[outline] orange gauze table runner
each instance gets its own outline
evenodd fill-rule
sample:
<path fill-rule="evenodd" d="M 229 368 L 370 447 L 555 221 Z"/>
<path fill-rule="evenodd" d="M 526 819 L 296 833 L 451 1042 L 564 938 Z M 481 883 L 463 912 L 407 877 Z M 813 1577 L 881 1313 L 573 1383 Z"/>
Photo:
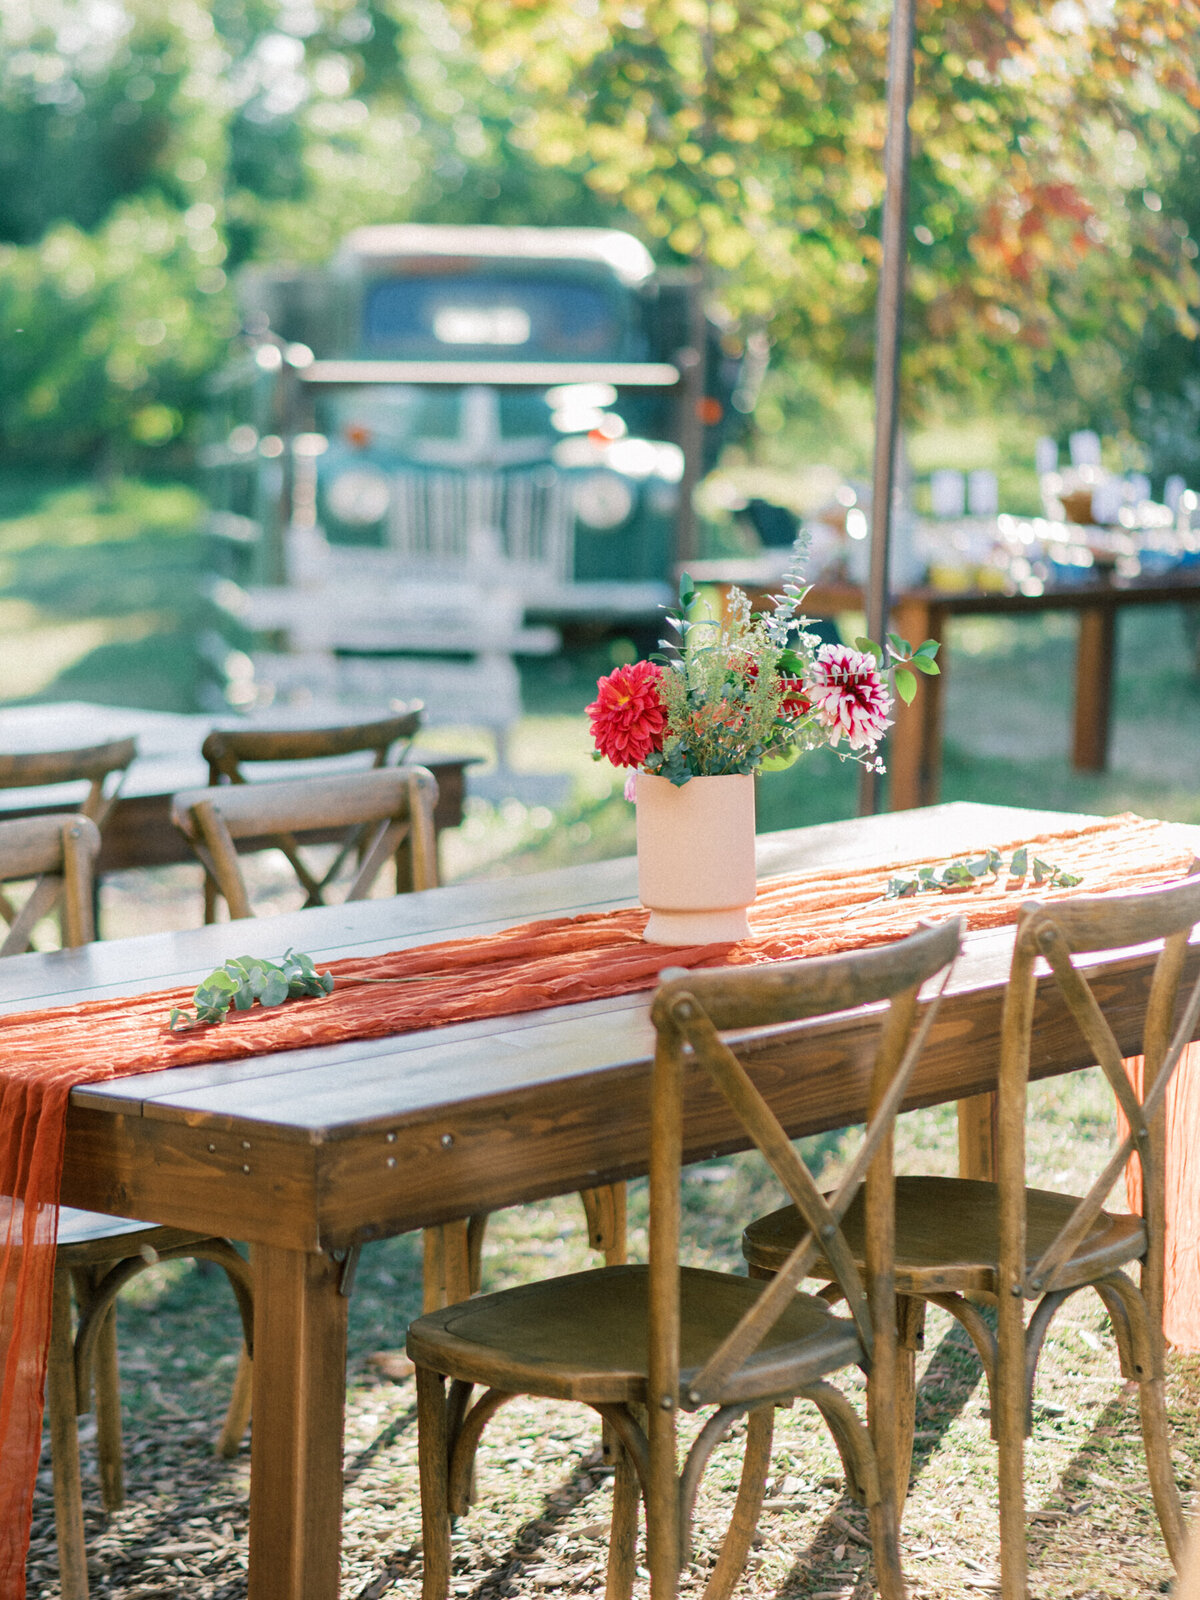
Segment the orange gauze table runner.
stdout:
<path fill-rule="evenodd" d="M 666 950 L 641 941 L 646 914 L 641 908 L 540 921 L 489 935 L 328 964 L 340 982 L 330 997 L 233 1015 L 219 1027 L 173 1036 L 164 1025 L 171 1005 L 190 1002 L 190 988 L 0 1017 L 0 1195 L 9 1196 L 0 1278 L 0 1598 L 20 1597 L 39 1444 L 51 1298 L 56 1217 L 68 1096 L 74 1085 L 137 1073 L 321 1044 L 390 1035 L 652 989 L 663 966 L 733 965 L 795 959 L 846 951 L 904 936 L 922 916 L 961 913 L 972 930 L 1010 924 L 1030 888 L 989 881 L 950 897 L 883 900 L 888 876 L 910 873 L 937 858 L 934 851 L 919 860 L 866 869 L 820 870 L 762 881 L 751 916 L 752 938 L 739 943 Z M 1146 886 L 1185 875 L 1192 856 L 1164 824 L 1125 815 L 1029 839 L 978 841 L 1006 853 L 1018 844 L 1083 878 L 1077 893 Z M 1176 1094 L 1175 1117 L 1186 1128 L 1200 1125 L 1200 1086 L 1184 1105 Z M 356 977 L 417 979 L 423 973 L 434 981 L 356 986 L 343 981 Z M 1200 1179 L 1188 1173 L 1188 1214 L 1200 1213 Z M 1200 1348 L 1200 1308 L 1193 1308 L 1193 1335 Z M 1176 1263 L 1194 1281 L 1195 1259 Z"/>

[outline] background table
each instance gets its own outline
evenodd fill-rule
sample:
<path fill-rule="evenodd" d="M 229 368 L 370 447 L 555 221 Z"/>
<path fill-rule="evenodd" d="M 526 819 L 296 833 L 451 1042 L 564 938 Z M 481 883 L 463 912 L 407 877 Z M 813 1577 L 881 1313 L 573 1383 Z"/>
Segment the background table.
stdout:
<path fill-rule="evenodd" d="M 646 993 L 393 1037 L 127 1078 L 75 1090 L 67 1127 L 63 1200 L 72 1204 L 251 1240 L 256 1294 L 249 1591 L 251 1600 L 335 1600 L 338 1588 L 346 1313 L 343 1272 L 356 1247 L 374 1238 L 644 1172 L 648 1166 L 651 1030 Z M 480 934 L 540 915 L 598 910 L 634 899 L 635 863 L 624 861 L 303 912 L 239 925 L 238 948 L 275 959 L 292 944 L 322 960 Z M 759 840 L 760 873 L 940 856 L 1077 822 L 1061 814 L 957 804 L 766 836 Z M 11 1011 L 196 981 L 231 953 L 227 926 L 128 940 L 0 962 L 0 1010 Z M 993 1089 L 1000 1015 L 1012 930 L 971 935 L 914 1079 L 907 1106 L 948 1101 Z M 873 1020 L 856 1013 L 808 1027 L 801 1055 L 762 1043 L 753 1054 L 752 1075 L 793 1137 L 852 1123 L 866 1114 Z M 690 1083 L 685 1159 L 705 1159 L 744 1145 L 746 1135 L 710 1084 Z M 1088 1067 L 1092 1063 L 1059 997 L 1045 993 L 1035 1031 L 1034 1076 Z M 1134 951 L 1106 960 L 1105 992 L 1123 1049 L 1138 1048 L 1129 1018 L 1148 987 L 1149 958 Z M 914 905 L 914 917 L 952 907 Z"/>
<path fill-rule="evenodd" d="M 910 707 L 898 702 L 887 754 L 889 804 L 894 811 L 937 802 L 940 790 L 945 687 L 949 658 L 946 625 L 951 617 L 978 615 L 1022 615 L 1054 611 L 1076 612 L 1079 616 L 1071 749 L 1072 765 L 1080 771 L 1104 771 L 1108 762 L 1116 656 L 1116 617 L 1122 607 L 1200 602 L 1200 570 L 1191 568 L 1159 576 L 1117 578 L 1100 569 L 1095 578 L 1074 584 L 1053 583 L 1037 594 L 970 589 L 949 592 L 919 586 L 894 595 L 889 628 L 915 645 L 930 637 L 940 640 L 941 677 L 920 677 L 916 698 Z M 779 588 L 778 563 L 751 560 L 695 562 L 688 567 L 694 581 L 724 589 L 735 584 L 757 600 Z M 862 589 L 853 584 L 817 582 L 806 596 L 805 610 L 814 617 L 862 610 Z"/>
<path fill-rule="evenodd" d="M 233 717 L 169 713 L 75 702 L 56 702 L 18 707 L 0 707 L 0 750 L 7 754 L 80 748 L 126 737 L 136 737 L 139 750 L 103 832 L 98 868 L 100 874 L 132 867 L 155 866 L 196 861 L 186 839 L 170 820 L 170 797 L 183 790 L 208 785 L 208 766 L 199 753 L 205 736 L 215 727 L 236 725 Z M 438 780 L 438 799 L 434 820 L 437 833 L 462 822 L 466 769 L 477 757 L 439 754 L 414 747 L 407 759 L 428 767 Z M 0 817 L 28 816 L 77 807 L 86 793 L 87 784 L 0 790 Z M 253 779 L 297 777 L 310 770 L 333 771 L 331 761 L 312 763 L 254 763 Z M 368 766 L 371 757 L 337 758 L 343 767 Z M 264 726 L 286 725 L 264 716 L 258 720 Z"/>

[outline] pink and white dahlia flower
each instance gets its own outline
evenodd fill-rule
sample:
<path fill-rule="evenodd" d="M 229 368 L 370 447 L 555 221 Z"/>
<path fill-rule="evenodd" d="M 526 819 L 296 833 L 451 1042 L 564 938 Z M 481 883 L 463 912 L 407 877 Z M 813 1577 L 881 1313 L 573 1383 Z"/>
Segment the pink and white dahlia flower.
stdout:
<path fill-rule="evenodd" d="M 874 657 L 842 645 L 825 645 L 818 651 L 811 677 L 805 687 L 824 724 L 830 731 L 829 744 L 836 746 L 844 734 L 852 750 L 873 750 L 889 726 L 891 701 Z"/>

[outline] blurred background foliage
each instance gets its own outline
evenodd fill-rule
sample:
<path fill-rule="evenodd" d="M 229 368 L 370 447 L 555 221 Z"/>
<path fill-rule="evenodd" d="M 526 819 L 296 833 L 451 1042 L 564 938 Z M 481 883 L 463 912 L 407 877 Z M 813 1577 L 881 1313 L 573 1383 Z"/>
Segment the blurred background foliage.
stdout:
<path fill-rule="evenodd" d="M 204 380 L 238 329 L 232 278 L 247 260 L 323 260 L 352 225 L 393 220 L 632 225 L 663 259 L 700 259 L 729 315 L 766 327 L 773 342 L 777 414 L 810 414 L 824 392 L 870 376 L 888 5 L 876 0 L 294 0 L 0 0 L 0 445 L 8 459 L 89 470 L 185 470 Z M 906 366 L 913 415 L 959 396 L 973 405 L 1045 404 L 1060 432 L 1083 423 L 1141 438 L 1165 471 L 1196 459 L 1200 398 L 1195 321 L 1200 195 L 1198 0 L 921 1 L 913 122 L 912 261 Z"/>

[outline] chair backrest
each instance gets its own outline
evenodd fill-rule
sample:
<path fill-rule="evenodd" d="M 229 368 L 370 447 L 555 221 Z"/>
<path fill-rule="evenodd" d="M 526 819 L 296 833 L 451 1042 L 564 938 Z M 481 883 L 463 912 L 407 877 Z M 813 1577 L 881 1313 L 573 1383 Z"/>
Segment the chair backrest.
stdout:
<path fill-rule="evenodd" d="M 956 918 L 887 946 L 826 958 L 776 965 L 666 974 L 651 1008 L 658 1039 L 653 1074 L 650 1243 L 651 1306 L 650 1407 L 718 1403 L 730 1382 L 769 1333 L 819 1254 L 831 1263 L 869 1359 L 883 1341 L 894 1341 L 892 1129 L 936 1009 L 936 1001 L 921 1012 L 917 996 L 922 985 L 941 971 L 947 976 L 961 945 L 962 923 Z M 679 1184 L 686 1079 L 700 1067 L 714 1082 L 801 1212 L 809 1228 L 749 1311 L 716 1349 L 683 1396 L 679 1394 L 678 1314 Z M 866 1137 L 832 1197 L 825 1197 L 740 1059 L 768 1029 L 774 1070 L 793 1041 L 799 1070 L 812 1043 L 811 1023 L 816 1018 L 884 1001 L 870 1082 Z M 867 1223 L 866 1283 L 859 1272 L 840 1225 L 864 1181 Z"/>
<path fill-rule="evenodd" d="M 1136 1153 L 1142 1169 L 1145 1219 L 1151 1251 L 1143 1271 L 1143 1291 L 1160 1302 L 1164 1219 L 1164 1101 L 1170 1078 L 1200 1022 L 1200 976 L 1186 996 L 1182 993 L 1190 932 L 1200 920 L 1200 875 L 1150 890 L 1075 897 L 1050 903 L 1031 901 L 1021 907 L 1002 1019 L 997 1154 L 1001 1199 L 1001 1279 L 1011 1294 L 1033 1299 L 1054 1291 L 1074 1251 L 1090 1231 L 1131 1156 Z M 1039 957 L 1050 967 L 1050 978 L 1112 1090 L 1129 1129 L 1089 1190 L 1031 1268 L 1027 1262 L 1025 1228 L 1025 1112 L 1032 1036 L 1035 1030 Z M 1162 941 L 1150 981 L 1138 1041 L 1133 1048 L 1120 1044 L 1078 957 Z M 1143 1091 L 1140 1099 L 1123 1064 L 1140 1049 L 1144 1059 Z M 1131 1025 L 1128 1016 L 1121 1018 L 1122 1032 Z"/>
<path fill-rule="evenodd" d="M 73 947 L 89 942 L 94 936 L 92 888 L 94 865 L 100 846 L 100 831 L 91 819 L 75 813 L 0 820 L 0 882 L 8 883 L 33 879 L 35 884 L 23 906 L 19 909 L 0 891 L 0 914 L 10 926 L 0 948 L 0 958 L 28 950 L 35 925 L 62 895 L 63 945 Z"/>
<path fill-rule="evenodd" d="M 255 848 L 265 848 L 280 837 L 294 846 L 296 833 L 333 833 L 367 824 L 374 832 L 365 839 L 355 878 L 346 899 L 365 898 L 386 861 L 396 860 L 398 886 L 417 890 L 436 886 L 438 879 L 433 815 L 437 792 L 436 780 L 426 768 L 408 766 L 280 782 L 231 784 L 176 794 L 170 812 L 227 902 L 233 920 L 253 916 L 235 842 L 253 840 Z"/>
<path fill-rule="evenodd" d="M 0 789 L 87 782 L 91 787 L 79 810 L 102 827 L 117 797 L 126 772 L 137 753 L 137 741 L 131 737 L 94 746 L 70 750 L 0 755 Z"/>
<path fill-rule="evenodd" d="M 209 733 L 202 746 L 202 753 L 209 765 L 209 785 L 246 782 L 243 764 L 319 760 L 370 751 L 374 754 L 374 767 L 386 766 L 395 751 L 394 765 L 402 761 L 420 726 L 423 707 L 415 703 L 389 718 L 345 725 L 307 729 L 285 728 L 218 728 Z"/>

